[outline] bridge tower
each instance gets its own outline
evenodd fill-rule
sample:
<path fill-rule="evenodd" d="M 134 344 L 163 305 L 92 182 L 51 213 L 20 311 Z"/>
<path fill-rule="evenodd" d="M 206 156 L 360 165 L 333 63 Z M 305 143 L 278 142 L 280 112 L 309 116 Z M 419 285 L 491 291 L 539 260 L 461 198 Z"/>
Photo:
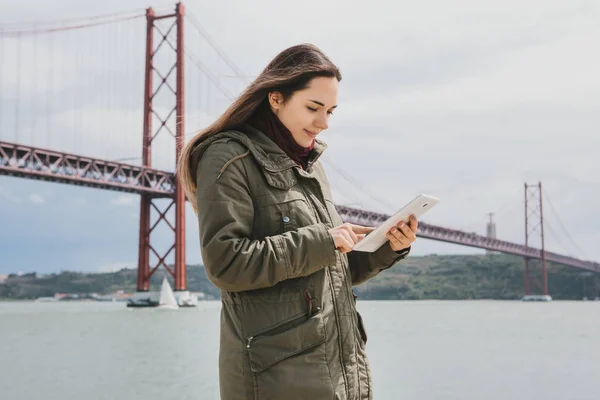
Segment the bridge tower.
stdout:
<path fill-rule="evenodd" d="M 493 217 L 495 214 L 490 212 L 486 214 L 490 219 L 486 226 L 486 237 L 494 239 L 496 239 L 496 225 L 494 221 L 493 222 Z M 490 250 L 486 250 L 486 254 L 493 254 L 494 252 Z"/>
<path fill-rule="evenodd" d="M 541 242 L 541 271 L 536 267 L 536 274 L 532 274 L 532 270 L 529 263 L 538 262 L 525 256 L 525 296 L 530 295 L 532 290 L 537 292 L 536 295 L 541 293 L 548 297 L 547 273 L 544 240 L 544 226 L 542 202 L 542 185 L 540 181 L 537 185 L 532 185 L 524 184 L 525 192 L 525 245 L 529 247 L 530 240 L 534 234 L 540 234 Z"/>
<path fill-rule="evenodd" d="M 159 133 L 172 135 L 175 139 L 176 160 L 178 160 L 184 143 L 184 39 L 183 31 L 184 8 L 181 3 L 177 3 L 174 14 L 156 15 L 152 8 L 148 8 L 146 12 L 147 25 L 146 34 L 145 78 L 144 95 L 144 114 L 142 158 L 143 167 L 151 167 L 152 143 Z M 162 265 L 174 279 L 175 294 L 186 291 L 185 249 L 185 194 L 179 178 L 176 176 L 175 192 L 166 208 L 162 211 L 151 194 L 142 194 L 140 205 L 139 247 L 138 262 L 137 287 L 138 294 L 149 291 L 150 279 L 156 270 Z M 160 222 L 166 224 L 174 233 L 173 245 L 162 255 L 152 245 L 151 234 Z M 160 115 L 159 108 L 164 107 L 164 102 L 159 106 L 153 107 L 157 94 L 165 91 L 172 102 L 168 107 L 169 112 L 164 116 Z M 168 29 L 162 29 L 156 22 L 160 20 L 170 20 Z M 164 260 L 174 252 L 174 268 L 170 267 Z M 156 55 L 166 53 L 172 53 L 161 57 L 162 63 L 155 62 Z M 172 208 L 174 212 L 174 222 L 169 220 L 167 214 Z M 151 252 L 158 261 L 154 265 L 150 266 Z M 157 218 L 151 226 L 151 213 L 153 209 Z M 173 64 L 169 63 L 168 67 L 164 67 L 165 59 L 174 60 Z M 171 33 L 175 29 L 175 46 L 172 42 Z M 175 76 L 175 84 L 170 83 L 173 72 Z M 155 127 L 152 123 L 154 118 L 160 122 Z M 155 35 L 159 42 L 155 47 Z M 175 132 L 169 127 L 174 125 Z M 176 118 L 173 123 L 173 113 Z"/>

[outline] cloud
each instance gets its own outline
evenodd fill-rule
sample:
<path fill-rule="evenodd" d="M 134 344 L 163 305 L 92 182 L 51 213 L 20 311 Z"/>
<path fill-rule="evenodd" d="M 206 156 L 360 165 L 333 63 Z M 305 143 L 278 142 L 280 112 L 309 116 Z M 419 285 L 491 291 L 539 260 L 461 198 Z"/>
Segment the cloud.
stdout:
<path fill-rule="evenodd" d="M 357 99 L 344 105 L 344 118 L 351 121 L 370 119 L 385 123 L 392 123 L 399 115 L 446 115 L 456 113 L 486 112 L 528 105 L 596 108 L 600 106 L 600 78 L 596 72 L 596 68 L 600 63 L 600 54 L 584 50 L 600 39 L 600 30 L 587 32 L 556 42 L 516 51 L 500 60 L 495 60 L 496 66 L 492 69 L 438 85 L 409 90 L 399 90 L 391 93 L 387 91 L 380 95 L 374 92 L 366 99 Z"/>
<path fill-rule="evenodd" d="M 366 3 L 307 0 L 301 8 L 279 1 L 223 0 L 217 3 L 187 3 L 188 13 L 195 15 L 203 26 L 247 76 L 256 76 L 275 54 L 289 45 L 307 41 L 319 45 L 340 67 L 344 77 L 340 87 L 339 105 L 328 131 L 322 136 L 330 146 L 323 157 L 336 201 L 390 214 L 420 191 L 439 196 L 443 201 L 426 217 L 426 222 L 484 233 L 488 212 L 495 212 L 499 238 L 524 243 L 523 184 L 541 181 L 557 212 L 543 204 L 549 223 L 547 248 L 561 252 L 575 251 L 557 217 L 557 213 L 576 243 L 592 258 L 600 259 L 598 222 L 600 211 L 597 206 L 575 207 L 583 199 L 600 197 L 598 148 L 600 121 L 600 53 L 593 51 L 600 37 L 598 2 L 550 0 L 483 2 L 474 0 L 407 2 L 376 0 Z M 21 78 L 36 68 L 38 81 L 21 79 L 20 128 L 19 141 L 38 140 L 36 129 L 44 132 L 40 145 L 76 153 L 84 151 L 101 158 L 115 159 L 141 156 L 144 30 L 125 26 L 109 34 L 63 40 L 53 35 L 52 44 L 56 57 L 53 65 L 42 51 L 34 64 L 29 43 L 22 48 L 23 66 Z M 190 134 L 211 122 L 231 101 L 186 57 L 186 134 Z M 10 4 L 7 14 L 23 20 L 52 18 L 52 11 L 59 8 L 84 16 L 123 8 L 116 0 L 99 3 L 62 0 L 51 4 L 32 0 Z M 232 93 L 243 88 L 187 22 L 186 44 Z M 0 131 L 16 136 L 14 119 L 16 63 L 3 64 L 11 79 L 3 85 L 2 105 L 6 105 Z M 174 164 L 173 140 L 164 129 L 152 146 L 154 167 L 171 170 Z M 138 200 L 132 196 L 112 197 L 103 197 L 106 211 L 122 205 L 130 216 Z M 469 248 L 421 241 L 415 254 L 437 251 L 470 252 Z M 15 203 L 29 192 L 19 192 L 10 185 L 0 188 L 0 199 Z M 156 98 L 156 113 L 166 116 L 172 104 L 168 90 Z M 78 61 L 77 45 L 87 42 L 102 45 Z M 195 224 L 188 210 L 188 252 L 199 252 L 191 229 Z M 133 0 L 128 7 L 146 7 L 142 0 Z M 247 20 L 264 20 L 247 30 Z M 96 206 L 91 195 L 88 207 Z M 266 9 L 272 18 L 264 19 Z M 5 47 L 7 54 L 16 48 Z"/>
<path fill-rule="evenodd" d="M 46 199 L 39 194 L 35 193 L 28 195 L 30 202 L 36 205 L 41 205 L 46 203 Z"/>

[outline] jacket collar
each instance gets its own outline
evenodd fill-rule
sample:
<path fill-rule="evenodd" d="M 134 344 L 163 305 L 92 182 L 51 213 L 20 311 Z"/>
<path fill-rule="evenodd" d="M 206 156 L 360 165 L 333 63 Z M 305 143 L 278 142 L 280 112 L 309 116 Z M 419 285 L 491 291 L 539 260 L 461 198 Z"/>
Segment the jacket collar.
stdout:
<path fill-rule="evenodd" d="M 263 170 L 263 173 L 268 183 L 272 186 L 281 189 L 288 189 L 296 184 L 297 178 L 294 173 L 294 169 L 300 169 L 300 166 L 286 155 L 273 141 L 260 131 L 247 124 L 243 124 L 238 130 L 229 130 L 218 133 L 210 137 L 199 143 L 193 151 L 191 169 L 192 175 L 195 180 L 195 168 L 207 147 L 214 141 L 225 139 L 230 139 L 235 140 L 245 146 L 251 153 Z M 316 138 L 316 142 L 309 158 L 307 169 L 310 170 L 312 166 L 320 157 L 327 147 L 327 144 Z"/>
<path fill-rule="evenodd" d="M 261 166 L 271 172 L 280 172 L 291 168 L 298 167 L 297 163 L 290 159 L 280 147 L 263 133 L 248 124 L 244 124 L 241 128 L 244 133 L 235 131 L 243 136 L 244 143 L 253 154 Z M 320 157 L 327 147 L 326 143 L 318 139 L 315 139 L 315 145 L 309 156 L 307 169 L 309 169 Z"/>

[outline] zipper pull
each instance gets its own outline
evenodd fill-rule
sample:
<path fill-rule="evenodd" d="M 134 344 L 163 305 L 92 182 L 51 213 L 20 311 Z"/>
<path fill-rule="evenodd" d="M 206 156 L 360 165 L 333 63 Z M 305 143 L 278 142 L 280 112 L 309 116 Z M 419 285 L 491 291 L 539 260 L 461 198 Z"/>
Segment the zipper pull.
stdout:
<path fill-rule="evenodd" d="M 252 335 L 251 337 L 247 338 L 247 346 L 245 347 L 250 348 L 251 343 L 254 338 Z"/>

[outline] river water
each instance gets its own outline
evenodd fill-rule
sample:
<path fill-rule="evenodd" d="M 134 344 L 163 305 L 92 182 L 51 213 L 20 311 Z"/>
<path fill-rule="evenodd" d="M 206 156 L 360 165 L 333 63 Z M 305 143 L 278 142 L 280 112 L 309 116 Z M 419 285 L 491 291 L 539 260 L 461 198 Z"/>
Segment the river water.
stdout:
<path fill-rule="evenodd" d="M 517 301 L 358 301 L 358 307 L 364 318 L 369 337 L 367 348 L 372 368 L 375 400 L 418 399 L 467 399 L 600 400 L 600 302 L 575 302 L 525 303 Z M 217 366 L 220 302 L 201 302 L 197 308 L 168 311 L 153 309 L 127 309 L 124 303 L 70 302 L 44 303 L 30 302 L 0 302 L 0 400 L 78 400 L 219 399 Z"/>

